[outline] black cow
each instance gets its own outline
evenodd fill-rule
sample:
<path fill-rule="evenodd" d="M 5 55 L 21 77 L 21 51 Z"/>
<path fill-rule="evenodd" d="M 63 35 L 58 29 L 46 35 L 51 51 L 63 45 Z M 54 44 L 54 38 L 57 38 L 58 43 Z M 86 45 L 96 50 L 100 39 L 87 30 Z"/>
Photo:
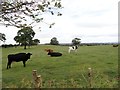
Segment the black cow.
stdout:
<path fill-rule="evenodd" d="M 113 45 L 113 47 L 118 47 L 120 45 Z"/>
<path fill-rule="evenodd" d="M 49 55 L 52 57 L 62 56 L 62 53 L 56 52 L 48 52 L 48 56 Z"/>
<path fill-rule="evenodd" d="M 8 55 L 8 58 L 7 69 L 10 68 L 11 68 L 11 63 L 14 62 L 18 62 L 23 61 L 24 67 L 27 66 L 25 64 L 28 59 L 30 59 L 30 56 L 33 54 L 29 53 L 25 54 L 27 53 L 19 53 L 17 54 L 12 54 Z"/>

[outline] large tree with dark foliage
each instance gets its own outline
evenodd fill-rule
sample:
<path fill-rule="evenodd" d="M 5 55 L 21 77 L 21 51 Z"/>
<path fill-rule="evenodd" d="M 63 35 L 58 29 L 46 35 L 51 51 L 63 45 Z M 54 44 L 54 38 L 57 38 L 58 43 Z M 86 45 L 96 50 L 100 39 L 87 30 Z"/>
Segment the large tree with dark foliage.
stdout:
<path fill-rule="evenodd" d="M 72 44 L 74 45 L 78 45 L 82 42 L 80 41 L 81 39 L 80 38 L 75 38 L 72 40 Z"/>
<path fill-rule="evenodd" d="M 41 42 L 40 41 L 39 39 L 34 39 L 33 41 L 32 39 L 31 45 L 37 45 Z"/>
<path fill-rule="evenodd" d="M 26 46 L 29 45 L 30 46 L 33 38 L 35 34 L 35 33 L 32 28 L 33 27 L 23 27 L 22 29 L 17 32 L 17 36 L 15 36 L 14 40 L 19 43 L 19 44 L 24 45 L 24 49 L 26 49 Z"/>
<path fill-rule="evenodd" d="M 56 37 L 53 37 L 50 42 L 51 45 L 58 45 L 59 43 Z"/>

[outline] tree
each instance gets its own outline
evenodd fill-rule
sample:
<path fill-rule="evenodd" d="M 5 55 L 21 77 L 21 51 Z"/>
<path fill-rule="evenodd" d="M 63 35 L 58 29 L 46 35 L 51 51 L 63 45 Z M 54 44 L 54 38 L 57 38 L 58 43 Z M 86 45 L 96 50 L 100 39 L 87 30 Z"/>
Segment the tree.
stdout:
<path fill-rule="evenodd" d="M 74 45 L 78 45 L 82 42 L 80 41 L 81 39 L 80 38 L 75 38 L 72 40 L 72 44 Z"/>
<path fill-rule="evenodd" d="M 22 41 L 20 36 L 15 36 L 14 39 L 16 42 L 17 43 L 19 43 L 19 46 Z"/>
<path fill-rule="evenodd" d="M 24 49 L 26 49 L 26 46 L 31 44 L 31 42 L 35 34 L 35 33 L 32 28 L 33 27 L 23 27 L 22 29 L 17 32 L 17 36 L 15 36 L 14 40 L 22 45 L 24 45 Z"/>
<path fill-rule="evenodd" d="M 0 34 L 0 41 L 1 41 L 5 42 L 6 38 L 5 34 L 1 33 Z"/>
<path fill-rule="evenodd" d="M 32 40 L 32 41 L 31 45 L 37 45 L 41 42 L 39 41 L 41 40 L 36 39 Z"/>
<path fill-rule="evenodd" d="M 23 28 L 25 26 L 33 26 L 37 23 L 41 22 L 45 22 L 43 20 L 42 14 L 46 12 L 46 13 L 48 12 L 52 15 L 54 15 L 56 12 L 56 8 L 59 9 L 57 8 L 62 8 L 61 1 L 62 0 L 0 0 L 0 24 L 6 25 L 6 27 L 9 26 L 14 26 L 18 28 Z M 61 16 L 62 15 L 58 10 L 57 12 L 57 16 Z M 46 23 L 51 26 L 48 26 L 51 28 L 54 23 L 50 24 Z"/>
<path fill-rule="evenodd" d="M 56 37 L 53 37 L 50 42 L 51 45 L 58 45 L 60 43 L 58 42 Z"/>

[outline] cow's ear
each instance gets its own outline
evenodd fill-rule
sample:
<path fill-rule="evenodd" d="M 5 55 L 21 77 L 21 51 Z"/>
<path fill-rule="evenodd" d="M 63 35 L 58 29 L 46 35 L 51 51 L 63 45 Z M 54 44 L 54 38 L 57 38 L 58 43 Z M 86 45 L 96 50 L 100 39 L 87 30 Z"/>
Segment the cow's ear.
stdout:
<path fill-rule="evenodd" d="M 29 55 L 32 55 L 32 53 L 29 53 Z"/>
<path fill-rule="evenodd" d="M 29 55 L 33 55 L 31 53 L 27 53 Z"/>

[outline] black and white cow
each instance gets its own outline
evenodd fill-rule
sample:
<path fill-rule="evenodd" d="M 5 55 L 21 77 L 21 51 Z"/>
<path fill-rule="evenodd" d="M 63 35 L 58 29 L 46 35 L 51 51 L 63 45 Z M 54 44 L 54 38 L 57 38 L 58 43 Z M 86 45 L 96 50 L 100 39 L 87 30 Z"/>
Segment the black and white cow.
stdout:
<path fill-rule="evenodd" d="M 11 68 L 11 63 L 14 62 L 18 62 L 23 61 L 24 68 L 26 65 L 25 64 L 28 59 L 30 59 L 30 56 L 33 54 L 29 53 L 25 54 L 27 53 L 18 53 L 16 54 L 9 54 L 8 57 L 7 69 L 10 68 Z"/>
<path fill-rule="evenodd" d="M 75 51 L 76 52 L 78 48 L 78 46 L 71 46 L 73 47 L 69 47 L 68 52 L 69 54 L 71 51 Z"/>

